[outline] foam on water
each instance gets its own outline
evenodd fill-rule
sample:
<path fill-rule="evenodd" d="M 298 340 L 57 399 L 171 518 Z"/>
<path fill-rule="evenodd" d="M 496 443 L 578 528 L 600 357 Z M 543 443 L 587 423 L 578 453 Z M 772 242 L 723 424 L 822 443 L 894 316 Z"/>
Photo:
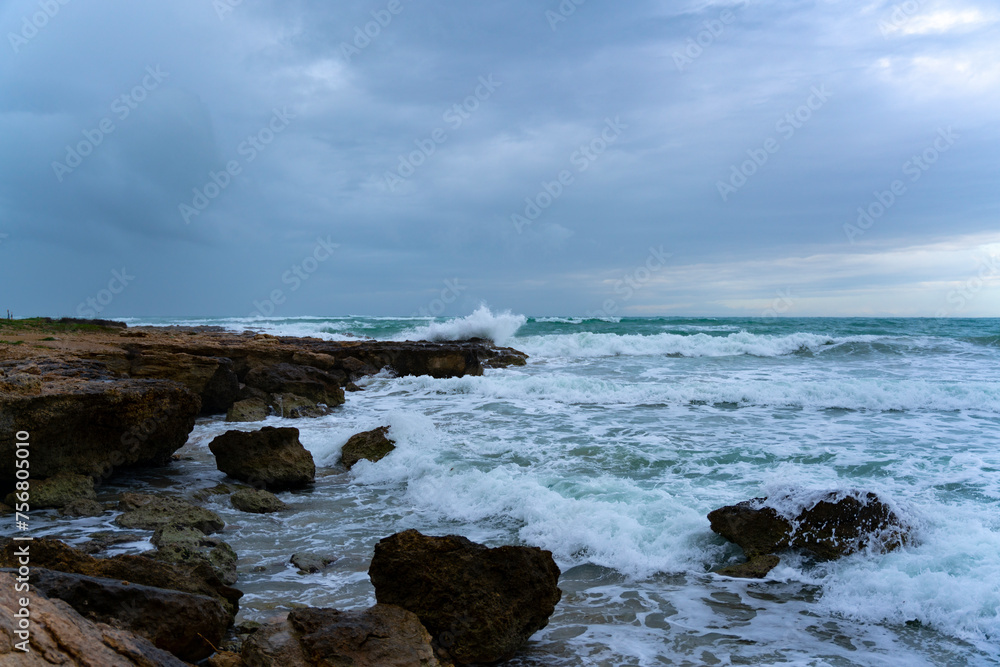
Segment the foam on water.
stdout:
<path fill-rule="evenodd" d="M 505 345 L 528 320 L 525 316 L 512 314 L 509 310 L 494 314 L 487 306 L 482 305 L 468 316 L 441 322 L 434 322 L 408 330 L 396 336 L 396 340 L 417 340 L 440 341 L 465 340 L 471 338 L 482 338 L 490 340 L 499 345 Z"/>

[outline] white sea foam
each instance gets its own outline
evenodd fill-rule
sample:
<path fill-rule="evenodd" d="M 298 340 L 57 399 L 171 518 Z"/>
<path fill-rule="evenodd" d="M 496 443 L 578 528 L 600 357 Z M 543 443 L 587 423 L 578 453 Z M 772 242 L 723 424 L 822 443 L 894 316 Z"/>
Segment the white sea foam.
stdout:
<path fill-rule="evenodd" d="M 408 330 L 396 336 L 396 340 L 419 340 L 440 341 L 463 340 L 476 337 L 490 340 L 499 345 L 505 345 L 527 321 L 527 317 L 506 311 L 494 314 L 486 305 L 482 305 L 471 314 L 465 317 L 452 319 L 444 322 L 435 322 Z"/>

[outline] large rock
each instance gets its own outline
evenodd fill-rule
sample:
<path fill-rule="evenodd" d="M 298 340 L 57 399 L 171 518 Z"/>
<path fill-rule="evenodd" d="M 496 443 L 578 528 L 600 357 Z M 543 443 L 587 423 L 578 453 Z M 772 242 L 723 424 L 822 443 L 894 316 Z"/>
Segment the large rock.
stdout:
<path fill-rule="evenodd" d="M 54 664 L 75 667 L 188 667 L 186 663 L 169 653 L 156 647 L 148 640 L 130 632 L 87 620 L 62 600 L 50 600 L 36 591 L 20 592 L 15 589 L 16 579 L 8 573 L 0 573 L 0 665 L 23 667 L 50 667 Z M 17 645 L 24 640 L 18 633 L 15 614 L 21 610 L 19 600 L 27 595 L 30 600 L 31 628 L 26 653 Z"/>
<path fill-rule="evenodd" d="M 264 427 L 256 432 L 230 431 L 215 438 L 208 447 L 216 457 L 218 469 L 235 478 L 255 486 L 274 491 L 301 488 L 313 482 L 315 477 L 315 465 L 311 454 L 303 447 L 298 438 L 299 431 L 295 428 Z"/>
<path fill-rule="evenodd" d="M 207 536 L 200 531 L 194 528 L 170 524 L 157 529 L 150 541 L 158 548 L 150 555 L 158 560 L 185 565 L 196 565 L 202 562 L 212 568 L 222 582 L 229 585 L 236 583 L 237 577 L 238 556 L 229 544 L 220 539 Z"/>
<path fill-rule="evenodd" d="M 397 605 L 415 613 L 430 633 L 457 661 L 465 663 L 493 662 L 511 658 L 533 633 L 545 627 L 562 594 L 557 585 L 560 572 L 549 552 L 534 547 L 506 546 L 491 549 L 460 536 L 430 537 L 409 529 L 381 540 L 376 546 L 369 573 L 379 603 Z"/>
<path fill-rule="evenodd" d="M 267 624 L 252 635 L 243 646 L 242 656 L 248 667 L 331 667 L 335 666 L 370 667 L 436 667 L 439 663 L 430 644 L 431 637 L 414 614 L 396 606 L 378 604 L 366 610 L 355 612 L 343 612 L 333 609 L 306 608 L 293 610 L 287 617 Z"/>
<path fill-rule="evenodd" d="M 384 457 L 395 448 L 394 441 L 385 437 L 389 427 L 383 426 L 372 430 L 356 434 L 349 439 L 342 449 L 341 459 L 344 465 L 349 469 L 359 461 L 363 459 L 377 461 Z"/>
<path fill-rule="evenodd" d="M 305 398 L 315 403 L 322 403 L 332 407 L 344 403 L 345 398 L 342 386 L 346 380 L 346 375 L 340 377 L 314 367 L 283 363 L 255 368 L 247 373 L 244 380 L 247 386 L 254 387 L 270 394 L 294 394 Z"/>
<path fill-rule="evenodd" d="M 85 500 L 94 501 L 96 497 L 94 481 L 89 477 L 69 472 L 63 472 L 44 480 L 30 480 L 30 505 L 32 509 L 61 508 L 77 500 Z M 11 493 L 7 498 L 8 504 L 14 505 L 14 497 Z"/>
<path fill-rule="evenodd" d="M 41 538 L 31 542 L 31 563 L 34 567 L 104 578 L 115 579 L 158 588 L 165 588 L 216 598 L 232 619 L 238 610 L 238 602 L 243 593 L 223 582 L 211 567 L 204 563 L 184 564 L 172 564 L 143 556 L 121 555 L 106 559 L 96 558 L 56 540 Z M 0 567 L 18 567 L 17 542 L 9 541 L 0 546 Z"/>
<path fill-rule="evenodd" d="M 31 437 L 31 473 L 34 478 L 47 478 L 66 471 L 102 480 L 120 467 L 140 465 L 166 465 L 171 459 L 171 455 L 185 443 L 200 409 L 200 399 L 183 385 L 163 380 L 118 380 L 99 369 L 90 372 L 78 368 L 80 377 L 54 379 L 45 382 L 43 394 L 35 395 L 0 393 L 0 491 L 11 491 L 14 478 L 15 432 L 28 431 Z"/>
<path fill-rule="evenodd" d="M 780 561 L 773 554 L 785 549 L 796 548 L 805 550 L 822 559 L 833 559 L 870 547 L 885 551 L 896 549 L 905 541 L 906 528 L 896 514 L 873 493 L 854 492 L 846 494 L 830 492 L 795 512 L 779 512 L 775 507 L 792 507 L 790 498 L 758 498 L 714 510 L 708 516 L 712 530 L 743 548 L 748 559 L 747 563 L 720 570 L 723 575 L 761 578 Z"/>
<path fill-rule="evenodd" d="M 126 371 L 132 378 L 159 378 L 177 381 L 186 386 L 201 397 L 202 402 L 201 413 L 205 415 L 225 413 L 236 400 L 239 389 L 239 380 L 233 369 L 233 361 L 224 357 L 197 356 L 183 353 L 153 352 L 131 357 Z"/>
<path fill-rule="evenodd" d="M 178 498 L 126 492 L 121 495 L 119 509 L 125 512 L 115 519 L 115 523 L 124 528 L 156 530 L 169 525 L 193 528 L 205 534 L 209 534 L 221 531 L 226 525 L 218 515 L 211 511 Z"/>
<path fill-rule="evenodd" d="M 84 616 L 92 621 L 111 624 L 149 639 L 154 645 L 190 662 L 201 660 L 215 652 L 214 646 L 220 643 L 230 622 L 230 617 L 215 598 L 116 580 L 35 568 L 31 575 L 31 583 L 47 597 L 63 600 Z"/>

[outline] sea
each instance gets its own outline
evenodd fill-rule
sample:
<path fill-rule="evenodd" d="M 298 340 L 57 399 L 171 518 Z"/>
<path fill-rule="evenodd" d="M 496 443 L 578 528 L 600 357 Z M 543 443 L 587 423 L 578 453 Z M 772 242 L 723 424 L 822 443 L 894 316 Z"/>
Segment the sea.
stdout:
<path fill-rule="evenodd" d="M 279 494 L 292 509 L 268 516 L 235 512 L 222 495 L 205 502 L 229 524 L 221 536 L 240 554 L 241 620 L 261 620 L 299 605 L 359 609 L 376 602 L 367 571 L 376 541 L 410 527 L 432 535 L 458 534 L 488 545 L 532 545 L 551 551 L 561 571 L 562 599 L 550 620 L 508 664 L 515 667 L 701 665 L 1000 665 L 1000 319 L 577 317 L 530 317 L 483 307 L 462 318 L 325 317 L 129 319 L 128 324 L 203 325 L 336 340 L 456 340 L 480 336 L 529 354 L 528 364 L 464 378 L 397 377 L 387 370 L 367 379 L 327 418 L 294 420 L 270 417 L 265 425 L 296 427 L 319 467 L 314 489 Z M 802 508 L 827 492 L 845 493 L 877 493 L 908 525 L 910 540 L 891 553 L 864 551 L 827 563 L 790 551 L 763 580 L 734 579 L 713 572 L 743 559 L 741 549 L 711 532 L 706 516 L 712 509 L 763 496 Z M 176 464 L 117 478 L 101 492 L 109 500 L 122 490 L 154 487 L 186 497 L 225 481 L 207 445 L 225 430 L 261 427 L 200 418 Z M 397 449 L 376 464 L 364 460 L 349 471 L 338 465 L 340 450 L 350 435 L 386 424 Z M 113 531 L 113 512 L 94 519 L 65 519 L 49 511 L 43 532 L 79 543 L 96 531 Z M 305 552 L 337 558 L 325 572 L 303 575 L 288 563 L 290 555 Z M 118 552 L 149 550 L 148 539 L 116 546 Z"/>

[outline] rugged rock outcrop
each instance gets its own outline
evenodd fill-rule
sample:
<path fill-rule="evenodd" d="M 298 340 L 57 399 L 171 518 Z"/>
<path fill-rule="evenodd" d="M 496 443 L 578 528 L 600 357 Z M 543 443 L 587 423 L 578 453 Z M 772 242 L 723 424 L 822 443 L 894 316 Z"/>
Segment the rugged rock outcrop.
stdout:
<path fill-rule="evenodd" d="M 346 374 L 342 372 L 333 373 L 309 366 L 286 363 L 280 363 L 272 365 L 254 368 L 248 372 L 244 378 L 246 385 L 271 394 L 292 394 L 303 397 L 316 404 L 321 403 L 331 407 L 343 404 L 345 400 L 343 386 L 347 380 Z"/>
<path fill-rule="evenodd" d="M 150 554 L 154 559 L 186 566 L 196 566 L 203 562 L 211 568 L 221 581 L 229 585 L 236 583 L 237 575 L 238 556 L 229 544 L 218 538 L 207 536 L 200 531 L 194 528 L 169 524 L 156 530 L 150 541 L 158 548 Z"/>
<path fill-rule="evenodd" d="M 218 469 L 235 478 L 257 487 L 262 487 L 272 491 L 302 488 L 313 482 L 315 477 L 315 465 L 311 455 L 298 440 L 299 431 L 295 428 L 264 427 L 256 432 L 230 431 L 215 438 L 208 447 L 216 457 Z"/>
<path fill-rule="evenodd" d="M 231 359 L 218 356 L 203 356 L 180 352 L 156 351 L 142 354 L 134 346 L 125 346 L 125 355 L 106 355 L 99 357 L 112 370 L 127 377 L 146 379 L 152 378 L 172 380 L 184 385 L 202 399 L 201 413 L 207 415 L 225 412 L 236 400 L 239 389 L 239 381 Z"/>
<path fill-rule="evenodd" d="M 230 617 L 215 598 L 109 579 L 37 568 L 32 571 L 31 583 L 47 597 L 63 600 L 81 614 L 92 621 L 111 624 L 146 638 L 159 648 L 170 652 L 182 659 L 193 662 L 203 659 L 215 652 L 213 646 L 220 643 L 230 622 Z"/>
<path fill-rule="evenodd" d="M 241 489 L 232 494 L 230 501 L 234 508 L 241 511 L 260 514 L 271 513 L 287 509 L 287 505 L 272 493 L 262 489 Z"/>
<path fill-rule="evenodd" d="M 285 619 L 278 619 L 264 626 L 252 635 L 243 646 L 242 657 L 248 667 L 315 667 L 341 665 L 357 667 L 435 667 L 440 665 L 430 644 L 430 635 L 414 614 L 396 606 L 378 604 L 361 612 L 343 612 L 333 609 L 306 608 L 291 611 Z"/>
<path fill-rule="evenodd" d="M 191 391 L 176 383 L 163 380 L 131 380 L 117 379 L 99 366 L 80 367 L 54 362 L 33 367 L 44 384 L 41 393 L 35 395 L 0 393 L 0 485 L 5 492 L 10 490 L 14 478 L 15 432 L 27 431 L 31 438 L 30 472 L 34 478 L 46 478 L 69 472 L 100 479 L 125 466 L 167 464 L 174 452 L 184 444 L 200 411 L 200 400 Z"/>
<path fill-rule="evenodd" d="M 545 627 L 562 594 L 557 585 L 560 572 L 549 552 L 534 547 L 506 546 L 491 549 L 460 536 L 430 537 L 409 529 L 381 540 L 376 546 L 369 573 L 379 603 L 397 605 L 415 613 L 434 638 L 455 660 L 465 663 L 493 662 L 511 658 L 533 633 Z"/>
<path fill-rule="evenodd" d="M 124 512 L 114 520 L 116 524 L 125 528 L 155 530 L 170 525 L 177 527 L 188 527 L 193 528 L 207 535 L 220 531 L 225 527 L 225 523 L 218 515 L 211 511 L 175 497 L 126 492 L 121 495 L 118 508 Z"/>
<path fill-rule="evenodd" d="M 389 427 L 383 426 L 372 430 L 356 434 L 349 439 L 342 449 L 341 458 L 344 465 L 349 469 L 362 459 L 377 461 L 384 457 L 395 448 L 394 441 L 385 437 Z"/>
<path fill-rule="evenodd" d="M 30 505 L 32 509 L 61 508 L 77 500 L 87 500 L 94 501 L 96 497 L 93 478 L 70 472 L 63 472 L 43 480 L 34 479 L 30 480 Z M 14 505 L 14 497 L 11 493 L 7 498 L 8 504 Z"/>
<path fill-rule="evenodd" d="M 789 517 L 773 508 L 791 506 L 789 498 L 757 498 L 715 510 L 708 515 L 712 530 L 742 547 L 749 561 L 718 571 L 729 576 L 762 578 L 780 561 L 774 554 L 784 549 L 797 548 L 805 550 L 822 559 L 834 559 L 869 547 L 886 551 L 897 548 L 906 540 L 906 528 L 898 516 L 873 493 L 854 492 L 845 494 L 832 492 L 815 499 Z"/>
<path fill-rule="evenodd" d="M 186 663 L 169 653 L 156 647 L 148 640 L 130 632 L 87 620 L 62 600 L 50 600 L 35 590 L 28 591 L 31 625 L 30 642 L 25 653 L 16 645 L 23 640 L 17 635 L 16 614 L 20 609 L 19 599 L 27 593 L 15 591 L 15 580 L 10 574 L 0 573 L 0 664 L 21 667 L 50 667 L 54 665 L 75 667 L 188 667 Z"/>
<path fill-rule="evenodd" d="M 143 556 L 121 555 L 106 559 L 94 558 L 57 540 L 42 538 L 31 542 L 31 562 L 33 567 L 48 569 L 103 578 L 115 579 L 158 588 L 164 588 L 216 598 L 232 619 L 238 610 L 238 602 L 243 593 L 222 582 L 213 569 L 206 564 L 172 564 Z M 0 567 L 17 567 L 16 542 L 8 541 L 0 546 Z"/>
<path fill-rule="evenodd" d="M 226 421 L 231 422 L 250 422 L 263 421 L 270 413 L 270 409 L 268 404 L 264 399 L 256 397 L 252 397 L 235 402 L 228 410 L 226 414 Z"/>

